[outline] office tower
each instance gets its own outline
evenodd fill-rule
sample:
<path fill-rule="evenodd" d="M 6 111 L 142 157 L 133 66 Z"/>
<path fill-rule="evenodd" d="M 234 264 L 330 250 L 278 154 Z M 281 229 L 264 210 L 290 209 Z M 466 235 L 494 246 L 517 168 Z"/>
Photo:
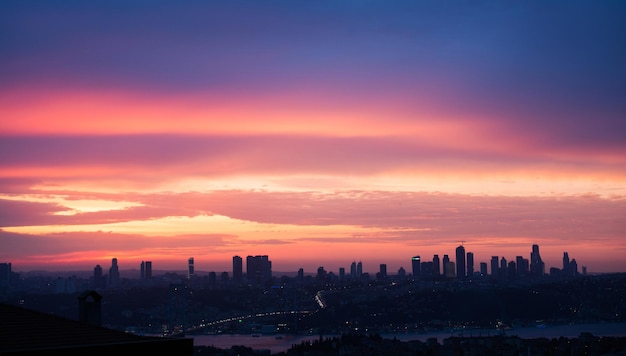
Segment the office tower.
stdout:
<path fill-rule="evenodd" d="M 233 278 L 234 282 L 238 283 L 242 282 L 243 278 L 243 258 L 237 255 L 232 257 Z"/>
<path fill-rule="evenodd" d="M 421 265 L 420 256 L 415 256 L 411 258 L 412 268 L 412 273 L 414 277 L 417 277 L 421 275 Z"/>
<path fill-rule="evenodd" d="M 248 281 L 252 283 L 266 283 L 271 281 L 272 275 L 271 266 L 271 262 L 267 255 L 262 255 L 252 256 L 248 255 L 246 259 L 246 272 Z"/>
<path fill-rule="evenodd" d="M 467 275 L 468 277 L 472 277 L 474 273 L 474 256 L 473 252 L 467 252 Z"/>
<path fill-rule="evenodd" d="M 357 274 L 356 261 L 353 261 L 351 264 L 350 271 L 351 277 L 352 279 L 356 279 Z"/>
<path fill-rule="evenodd" d="M 432 274 L 434 277 L 438 277 L 441 275 L 441 271 L 440 260 L 438 254 L 435 254 L 432 262 L 433 263 Z"/>
<path fill-rule="evenodd" d="M 507 275 L 507 261 L 503 256 L 500 261 L 500 267 L 498 273 L 498 278 L 501 279 L 505 279 Z"/>
<path fill-rule="evenodd" d="M 303 268 L 299 268 L 299 269 L 297 273 L 297 278 L 299 282 L 303 282 L 304 278 L 304 272 Z"/>
<path fill-rule="evenodd" d="M 562 270 L 566 275 L 569 274 L 570 262 L 569 255 L 568 257 L 568 252 L 564 252 L 563 257 L 563 266 Z"/>
<path fill-rule="evenodd" d="M 579 274 L 578 270 L 578 266 L 575 258 L 570 261 L 570 267 L 569 271 L 571 276 L 576 276 Z"/>
<path fill-rule="evenodd" d="M 521 256 L 516 256 L 517 275 L 522 278 L 528 275 L 529 271 L 529 261 Z"/>
<path fill-rule="evenodd" d="M 146 261 L 145 264 L 145 279 L 148 280 L 152 278 L 152 262 L 150 261 Z"/>
<path fill-rule="evenodd" d="M 480 262 L 480 272 L 481 276 L 485 276 L 488 275 L 488 266 L 486 262 Z"/>
<path fill-rule="evenodd" d="M 535 245 L 532 245 L 532 250 L 530 258 L 530 273 L 535 276 L 541 276 L 545 274 L 545 266 L 541 258 L 539 251 L 539 247 L 537 244 L 533 244 Z"/>
<path fill-rule="evenodd" d="M 464 247 L 461 245 L 456 248 L 456 277 L 460 279 L 464 279 L 466 275 L 466 255 Z"/>
<path fill-rule="evenodd" d="M 422 273 L 422 268 L 421 268 L 423 263 L 419 255 L 412 257 L 411 261 L 412 273 L 415 277 L 420 276 Z"/>
<path fill-rule="evenodd" d="M 326 279 L 327 273 L 324 268 L 325 267 L 321 266 L 319 268 L 318 266 L 316 278 L 320 281 L 324 281 Z"/>
<path fill-rule="evenodd" d="M 443 261 L 442 260 L 444 274 L 445 276 L 445 265 L 449 263 L 450 261 L 449 256 L 446 254 L 444 254 Z"/>
<path fill-rule="evenodd" d="M 0 263 L 0 287 L 4 288 L 9 287 L 10 283 L 11 275 L 11 263 Z"/>
<path fill-rule="evenodd" d="M 357 278 L 361 278 L 363 273 L 363 268 L 362 263 L 360 260 L 357 264 L 357 270 L 356 268 Z"/>
<path fill-rule="evenodd" d="M 491 259 L 491 276 L 496 277 L 498 276 L 499 264 L 498 266 L 499 260 L 498 256 L 492 256 Z"/>
<path fill-rule="evenodd" d="M 444 262 L 444 273 L 445 277 L 450 279 L 455 278 L 455 263 L 451 261 L 450 262 L 449 258 L 447 262 Z"/>
<path fill-rule="evenodd" d="M 507 277 L 510 280 L 515 280 L 517 277 L 517 267 L 515 262 L 513 261 L 508 262 Z"/>
<path fill-rule="evenodd" d="M 142 261 L 140 265 L 140 279 L 142 280 L 146 280 L 151 279 L 152 275 L 152 262 L 150 261 Z"/>
<path fill-rule="evenodd" d="M 339 278 L 341 281 L 345 280 L 345 269 L 344 267 L 340 267 L 339 270 Z"/>
<path fill-rule="evenodd" d="M 385 264 L 380 264 L 379 273 L 381 278 L 386 278 L 387 276 L 387 265 Z"/>
<path fill-rule="evenodd" d="M 195 258 L 191 257 L 188 260 L 188 279 L 191 279 L 194 275 L 195 274 L 194 259 Z"/>
<path fill-rule="evenodd" d="M 105 285 L 105 279 L 103 275 L 103 271 L 100 265 L 96 265 L 94 268 L 94 288 L 97 289 L 104 289 Z"/>
<path fill-rule="evenodd" d="M 119 286 L 120 282 L 120 277 L 118 263 L 117 258 L 112 258 L 112 265 L 109 270 L 109 286 L 114 288 Z"/>

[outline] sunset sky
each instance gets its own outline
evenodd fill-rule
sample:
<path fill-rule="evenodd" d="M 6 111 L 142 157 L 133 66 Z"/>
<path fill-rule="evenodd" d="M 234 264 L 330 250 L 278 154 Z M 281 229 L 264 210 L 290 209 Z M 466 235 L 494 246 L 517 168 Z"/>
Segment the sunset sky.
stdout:
<path fill-rule="evenodd" d="M 274 271 L 315 271 L 320 265 L 333 272 L 361 259 L 366 272 L 375 273 L 382 262 L 393 275 L 402 266 L 410 273 L 410 257 L 454 256 L 454 249 L 461 243 L 475 255 L 476 267 L 496 255 L 511 260 L 519 255 L 529 258 L 532 244 L 538 244 L 547 267 L 561 267 L 565 250 L 591 273 L 626 271 L 626 1 L 403 1 L 4 1 L 0 2 L 0 262 L 11 262 L 14 271 L 92 269 L 97 263 L 107 269 L 115 256 L 121 269 L 137 269 L 142 260 L 153 261 L 153 269 L 185 269 L 187 258 L 194 257 L 197 271 L 231 271 L 232 255 L 269 255 Z"/>

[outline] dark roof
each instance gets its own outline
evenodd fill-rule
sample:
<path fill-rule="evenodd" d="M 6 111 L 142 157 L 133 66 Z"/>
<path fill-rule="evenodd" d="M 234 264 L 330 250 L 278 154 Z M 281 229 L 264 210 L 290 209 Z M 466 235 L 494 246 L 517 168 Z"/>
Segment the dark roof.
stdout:
<path fill-rule="evenodd" d="M 193 355 L 193 339 L 185 338 L 167 338 L 142 336 L 123 332 L 36 311 L 13 305 L 0 303 L 0 355 L 44 355 L 61 351 L 66 355 L 77 355 L 86 353 L 98 355 L 113 352 L 148 353 L 152 355 Z"/>

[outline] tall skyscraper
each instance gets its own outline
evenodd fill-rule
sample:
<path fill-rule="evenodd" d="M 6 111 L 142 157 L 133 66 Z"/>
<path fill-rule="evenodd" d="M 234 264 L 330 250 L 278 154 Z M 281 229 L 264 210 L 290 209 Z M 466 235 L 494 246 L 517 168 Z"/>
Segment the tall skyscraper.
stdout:
<path fill-rule="evenodd" d="M 103 271 L 101 266 L 97 264 L 94 268 L 94 288 L 97 289 L 104 289 L 105 287 L 105 279 L 103 275 Z"/>
<path fill-rule="evenodd" d="M 499 266 L 499 257 L 497 256 L 493 256 L 492 255 L 490 264 L 491 270 L 491 276 L 496 277 L 498 276 Z"/>
<path fill-rule="evenodd" d="M 357 278 L 361 278 L 363 274 L 363 266 L 361 261 L 360 260 L 357 264 L 357 271 L 356 269 Z"/>
<path fill-rule="evenodd" d="M 193 257 L 192 257 L 191 256 L 188 260 L 188 279 L 192 279 L 195 274 L 194 259 Z"/>
<path fill-rule="evenodd" d="M 473 252 L 467 252 L 467 275 L 468 277 L 472 277 L 474 273 L 474 256 Z"/>
<path fill-rule="evenodd" d="M 485 276 L 488 275 L 488 266 L 486 262 L 480 262 L 480 272 L 481 276 Z"/>
<path fill-rule="evenodd" d="M 357 274 L 356 261 L 354 261 L 351 263 L 350 272 L 350 276 L 352 279 L 356 279 L 357 278 Z"/>
<path fill-rule="evenodd" d="M 415 256 L 411 258 L 412 268 L 412 273 L 414 277 L 419 277 L 421 274 L 421 265 L 420 256 Z"/>
<path fill-rule="evenodd" d="M 385 264 L 380 264 L 379 274 L 381 278 L 386 278 L 387 276 L 387 265 Z"/>
<path fill-rule="evenodd" d="M 9 287 L 11 278 L 11 263 L 0 263 L 0 287 L 4 288 Z"/>
<path fill-rule="evenodd" d="M 152 278 L 152 262 L 150 261 L 146 261 L 145 264 L 145 279 L 148 280 Z"/>
<path fill-rule="evenodd" d="M 456 277 L 459 279 L 464 279 L 466 275 L 466 257 L 465 248 L 461 245 L 456 248 Z"/>
<path fill-rule="evenodd" d="M 433 262 L 432 275 L 436 278 L 440 276 L 441 274 L 441 269 L 439 255 L 437 254 L 435 254 L 433 258 Z"/>
<path fill-rule="evenodd" d="M 545 267 L 544 263 L 541 258 L 539 251 L 539 247 L 537 244 L 533 244 L 535 245 L 532 245 L 532 251 L 530 257 L 530 273 L 535 276 L 541 276 L 545 274 Z"/>
<path fill-rule="evenodd" d="M 140 280 L 145 280 L 145 261 L 141 261 L 140 266 Z"/>
<path fill-rule="evenodd" d="M 240 283 L 242 281 L 243 277 L 243 260 L 240 256 L 236 255 L 237 256 L 233 256 L 232 261 L 233 267 L 233 279 L 236 283 Z"/>
<path fill-rule="evenodd" d="M 119 286 L 120 282 L 120 276 L 119 271 L 118 262 L 117 258 L 112 258 L 112 265 L 109 270 L 109 286 L 114 288 Z"/>
<path fill-rule="evenodd" d="M 259 255 L 255 256 L 247 256 L 246 263 L 246 272 L 248 281 L 252 283 L 266 283 L 271 281 L 272 275 L 271 266 L 271 262 L 267 255 Z"/>

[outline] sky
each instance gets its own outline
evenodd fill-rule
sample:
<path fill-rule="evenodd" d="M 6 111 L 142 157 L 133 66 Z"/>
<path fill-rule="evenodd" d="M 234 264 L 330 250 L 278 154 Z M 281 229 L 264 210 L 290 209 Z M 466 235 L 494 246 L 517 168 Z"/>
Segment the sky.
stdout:
<path fill-rule="evenodd" d="M 401 267 L 410 272 L 410 257 L 451 256 L 460 243 L 475 256 L 476 267 L 496 255 L 513 261 L 519 255 L 529 259 L 532 245 L 537 243 L 546 266 L 561 268 L 565 251 L 590 273 L 626 272 L 626 2 L 618 1 L 317 1 L 0 1 L 0 262 L 11 262 L 14 270 L 91 270 L 97 263 L 107 269 L 115 257 L 121 269 L 138 269 L 141 261 L 153 261 L 153 269 L 185 270 L 188 257 L 194 257 L 196 271 L 232 271 L 232 256 L 268 255 L 274 271 L 314 273 L 319 266 L 334 272 L 362 260 L 364 271 L 375 273 L 383 262 L 392 275 Z"/>

